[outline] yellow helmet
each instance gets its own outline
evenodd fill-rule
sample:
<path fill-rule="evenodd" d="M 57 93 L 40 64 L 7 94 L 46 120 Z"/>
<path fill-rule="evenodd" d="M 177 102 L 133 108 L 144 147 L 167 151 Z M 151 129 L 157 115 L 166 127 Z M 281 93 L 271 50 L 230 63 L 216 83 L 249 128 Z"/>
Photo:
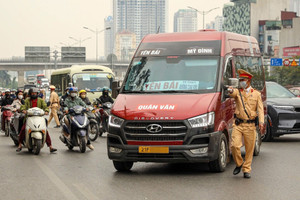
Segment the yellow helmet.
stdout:
<path fill-rule="evenodd" d="M 82 93 L 86 93 L 86 90 L 80 90 L 79 93 L 80 96 L 81 94 Z"/>

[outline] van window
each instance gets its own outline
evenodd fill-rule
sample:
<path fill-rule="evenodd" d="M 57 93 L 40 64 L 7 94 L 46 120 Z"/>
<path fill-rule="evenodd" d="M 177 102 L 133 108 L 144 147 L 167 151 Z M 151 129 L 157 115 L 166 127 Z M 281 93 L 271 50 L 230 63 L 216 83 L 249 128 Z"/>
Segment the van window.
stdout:
<path fill-rule="evenodd" d="M 237 74 L 238 69 L 243 69 L 251 73 L 253 76 L 251 83 L 252 87 L 259 90 L 262 90 L 264 86 L 264 79 L 263 68 L 262 59 L 259 57 L 251 57 L 241 56 L 237 56 L 233 59 L 235 60 L 236 74 L 237 78 L 238 76 L 238 72 Z"/>
<path fill-rule="evenodd" d="M 142 92 L 166 92 L 170 91 L 185 92 L 189 91 L 192 92 L 203 92 L 214 91 L 216 88 L 216 84 L 219 61 L 219 57 L 216 56 L 212 57 L 190 56 L 168 56 L 166 57 L 151 57 L 135 58 L 132 62 L 125 85 L 124 92 Z"/>

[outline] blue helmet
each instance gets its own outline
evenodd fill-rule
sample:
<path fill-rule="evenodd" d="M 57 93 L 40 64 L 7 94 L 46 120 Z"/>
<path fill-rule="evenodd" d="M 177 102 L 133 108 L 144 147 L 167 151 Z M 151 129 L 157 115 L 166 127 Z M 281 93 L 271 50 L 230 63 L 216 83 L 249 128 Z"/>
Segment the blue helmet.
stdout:
<path fill-rule="evenodd" d="M 107 92 L 112 91 L 107 87 L 103 87 L 102 90 L 102 92 L 107 91 Z"/>
<path fill-rule="evenodd" d="M 70 87 L 69 90 L 70 94 L 72 92 L 78 92 L 78 88 L 76 87 Z"/>

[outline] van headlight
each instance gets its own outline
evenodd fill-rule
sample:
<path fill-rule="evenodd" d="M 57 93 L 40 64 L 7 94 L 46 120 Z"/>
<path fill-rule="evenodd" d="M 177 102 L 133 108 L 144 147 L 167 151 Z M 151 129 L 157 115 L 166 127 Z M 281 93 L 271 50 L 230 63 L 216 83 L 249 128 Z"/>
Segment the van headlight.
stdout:
<path fill-rule="evenodd" d="M 282 105 L 273 105 L 274 108 L 284 110 L 295 111 L 295 110 L 294 106 Z"/>
<path fill-rule="evenodd" d="M 120 128 L 122 124 L 124 121 L 124 120 L 118 117 L 110 115 L 109 118 L 109 126 Z"/>
<path fill-rule="evenodd" d="M 195 117 L 188 119 L 188 121 L 192 127 L 193 128 L 205 127 L 209 128 L 207 127 L 214 125 L 215 113 L 213 112 L 209 112 L 211 113 L 208 113 Z"/>

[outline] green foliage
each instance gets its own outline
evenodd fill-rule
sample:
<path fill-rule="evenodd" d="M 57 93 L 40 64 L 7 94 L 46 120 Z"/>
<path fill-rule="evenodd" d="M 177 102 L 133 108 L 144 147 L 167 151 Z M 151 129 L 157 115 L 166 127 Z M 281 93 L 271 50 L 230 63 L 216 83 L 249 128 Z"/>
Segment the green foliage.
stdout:
<path fill-rule="evenodd" d="M 271 76 L 267 76 L 265 77 L 266 81 L 274 81 L 284 86 L 293 85 L 300 85 L 300 67 L 286 66 L 282 66 L 284 67 L 276 67 L 274 70 L 274 71 Z"/>
<path fill-rule="evenodd" d="M 0 86 L 5 88 L 9 88 L 7 87 L 11 86 L 11 79 L 10 75 L 6 72 L 8 71 L 0 71 Z"/>

